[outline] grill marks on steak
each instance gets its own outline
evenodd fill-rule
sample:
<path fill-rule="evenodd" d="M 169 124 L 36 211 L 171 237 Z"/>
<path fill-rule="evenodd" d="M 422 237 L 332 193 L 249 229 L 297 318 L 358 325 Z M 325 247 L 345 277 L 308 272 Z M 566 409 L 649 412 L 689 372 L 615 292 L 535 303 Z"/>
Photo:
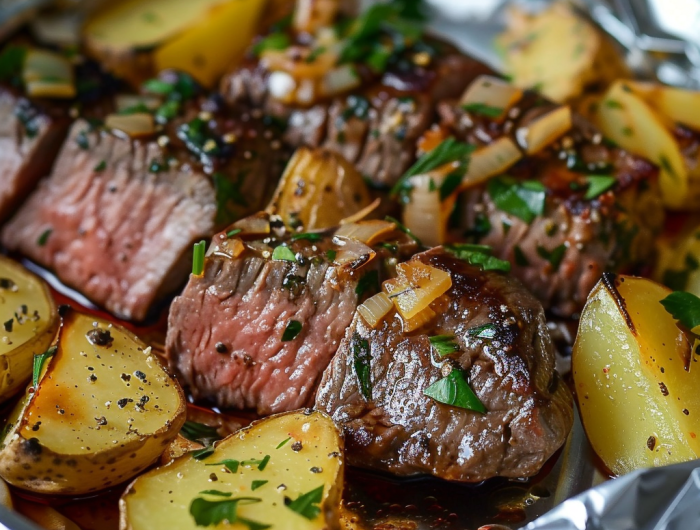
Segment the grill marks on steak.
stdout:
<path fill-rule="evenodd" d="M 151 160 L 162 157 L 161 149 L 156 143 L 125 140 L 105 132 L 92 132 L 88 122 L 79 119 L 74 124 L 57 160 L 51 176 L 42 183 L 13 219 L 2 230 L 2 242 L 8 249 L 19 252 L 46 267 L 55 270 L 60 279 L 121 318 L 143 320 L 154 301 L 177 288 L 190 265 L 188 257 L 193 242 L 211 233 L 214 229 L 215 203 L 214 189 L 208 178 L 186 166 L 155 172 L 149 171 Z M 81 147 L 86 140 L 89 144 L 88 150 Z M 48 234 L 42 246 L 42 234 Z"/>
<path fill-rule="evenodd" d="M 378 255 L 371 260 L 368 253 L 359 254 L 355 261 L 340 265 L 341 249 L 333 239 L 333 231 L 328 231 L 317 241 L 299 240 L 290 243 L 288 234 L 252 240 L 243 233 L 245 249 L 234 258 L 219 250 L 222 245 L 239 245 L 238 238 L 228 238 L 224 232 L 215 236 L 206 261 L 203 276 L 191 276 L 183 293 L 172 302 L 169 316 L 166 355 L 170 367 L 196 399 L 205 399 L 224 407 L 255 410 L 258 414 L 270 414 L 312 405 L 319 380 L 344 335 L 358 304 L 374 291 L 358 289 L 358 282 L 367 274 L 383 275 L 385 248 L 377 249 Z M 272 248 L 285 240 L 297 257 L 295 262 L 270 258 Z M 386 233 L 386 240 L 400 242 L 399 254 L 415 247 L 400 232 Z M 291 340 L 282 342 L 282 336 L 292 320 L 301 323 L 301 332 Z M 338 253 L 328 255 L 328 249 Z"/>
<path fill-rule="evenodd" d="M 19 206 L 40 179 L 48 173 L 64 138 L 67 132 L 68 121 L 41 111 L 26 99 L 0 87 L 0 222 L 6 220 Z"/>
<path fill-rule="evenodd" d="M 490 71 L 485 65 L 450 50 L 443 56 L 437 57 L 429 67 L 415 67 L 407 71 L 389 71 L 380 79 L 352 95 L 339 97 L 304 108 L 285 105 L 271 96 L 268 88 L 269 72 L 258 62 L 249 62 L 222 80 L 221 90 L 224 97 L 230 104 L 263 109 L 266 113 L 284 120 L 288 123 L 285 139 L 292 146 L 326 147 L 341 154 L 377 187 L 390 187 L 415 160 L 415 146 L 418 139 L 434 120 L 434 105 L 440 98 L 456 98 L 476 76 Z"/>
<path fill-rule="evenodd" d="M 452 286 L 446 294 L 450 305 L 425 329 L 413 334 L 404 334 L 399 315 L 392 311 L 376 329 L 370 329 L 357 313 L 321 382 L 317 395 L 317 407 L 329 413 L 345 432 L 347 456 L 351 464 L 390 472 L 399 475 L 430 474 L 449 480 L 474 482 L 497 476 L 514 477 L 533 476 L 563 443 L 574 421 L 571 395 L 554 370 L 554 349 L 547 330 L 541 305 L 518 281 L 501 273 L 480 271 L 437 248 L 413 257 L 423 263 L 451 272 Z M 468 373 L 470 385 L 487 409 L 485 414 L 442 404 L 422 394 L 428 386 L 444 376 L 450 361 Z M 367 400 L 361 395 L 354 367 L 353 341 L 368 340 L 371 356 L 372 400 Z M 428 336 L 453 333 L 460 346 L 460 352 L 447 361 L 432 351 Z M 493 339 L 478 338 L 469 332 L 485 324 L 493 324 L 497 330 Z"/>
<path fill-rule="evenodd" d="M 619 270 L 644 262 L 650 257 L 653 239 L 662 226 L 663 212 L 657 185 L 657 168 L 648 162 L 619 148 L 605 145 L 599 132 L 582 119 L 574 116 L 574 126 L 565 136 L 539 153 L 527 156 L 507 171 L 509 175 L 522 180 L 535 180 L 545 185 L 547 196 L 544 214 L 530 223 L 498 208 L 485 186 L 468 189 L 461 197 L 461 213 L 455 237 L 467 236 L 492 247 L 495 255 L 512 263 L 514 275 L 525 283 L 547 308 L 559 316 L 568 317 L 581 310 L 591 289 L 605 270 Z M 517 131 L 554 107 L 535 94 L 528 93 L 510 114 L 513 118 L 497 121 L 468 113 L 456 104 L 447 102 L 440 104 L 441 126 L 459 139 L 482 146 L 504 135 L 515 137 Z M 584 197 L 588 184 L 585 177 L 591 174 L 613 176 L 617 182 L 612 192 L 603 194 L 590 200 Z M 563 245 L 565 249 L 561 262 L 553 264 L 547 255 Z"/>

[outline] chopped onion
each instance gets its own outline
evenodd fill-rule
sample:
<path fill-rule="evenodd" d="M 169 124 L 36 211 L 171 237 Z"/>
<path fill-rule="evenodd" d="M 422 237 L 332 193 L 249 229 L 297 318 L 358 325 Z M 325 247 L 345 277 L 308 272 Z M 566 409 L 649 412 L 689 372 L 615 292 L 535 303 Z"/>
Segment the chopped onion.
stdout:
<path fill-rule="evenodd" d="M 436 314 L 430 307 L 426 307 L 426 308 L 419 312 L 417 315 L 410 319 L 402 319 L 402 329 L 404 333 L 408 333 L 416 330 L 424 326 L 429 323 L 435 318 Z"/>
<path fill-rule="evenodd" d="M 289 74 L 294 80 L 311 79 L 320 80 L 334 67 L 338 59 L 337 51 L 333 50 L 328 50 L 316 56 L 311 62 L 307 62 L 306 58 L 314 51 L 311 48 L 303 46 L 293 46 L 284 50 L 267 50 L 262 53 L 261 58 L 261 64 L 268 70 L 272 72 L 283 72 Z"/>
<path fill-rule="evenodd" d="M 237 221 L 229 228 L 234 229 L 241 229 L 240 236 L 265 236 L 270 234 L 270 223 L 268 215 L 264 213 L 260 213 L 243 218 Z"/>
<path fill-rule="evenodd" d="M 339 225 L 354 223 L 363 219 L 371 213 L 380 206 L 381 202 L 381 198 L 378 197 L 371 203 L 369 205 L 350 216 L 340 220 Z"/>
<path fill-rule="evenodd" d="M 516 132 L 516 137 L 520 145 L 529 154 L 534 154 L 546 147 L 556 140 L 570 129 L 572 125 L 572 119 L 570 107 L 566 105 L 557 108 L 539 117 L 526 127 L 519 128 Z"/>
<path fill-rule="evenodd" d="M 403 222 L 408 229 L 426 245 L 435 246 L 444 243 L 446 236 L 448 219 L 455 200 L 455 193 L 441 202 L 439 188 L 445 177 L 441 175 L 432 172 L 432 174 L 420 175 L 411 178 L 410 183 L 412 187 L 411 191 L 410 200 L 404 207 L 402 217 Z"/>
<path fill-rule="evenodd" d="M 523 94 L 522 90 L 502 80 L 492 76 L 483 75 L 479 77 L 473 82 L 469 86 L 464 93 L 460 101 L 461 106 L 479 104 L 499 109 L 503 109 L 503 114 L 515 104 L 519 101 Z"/>
<path fill-rule="evenodd" d="M 296 88 L 296 82 L 290 74 L 282 71 L 273 71 L 268 78 L 268 87 L 271 96 L 276 99 L 287 102 L 293 101 L 293 95 Z"/>
<path fill-rule="evenodd" d="M 206 255 L 209 256 L 211 255 L 224 257 L 234 259 L 241 255 L 246 248 L 240 238 L 223 238 L 220 242 L 210 245 Z"/>
<path fill-rule="evenodd" d="M 333 242 L 338 248 L 334 261 L 335 264 L 343 266 L 347 265 L 353 270 L 357 270 L 372 260 L 376 254 L 370 247 L 359 241 L 341 236 L 333 236 Z"/>
<path fill-rule="evenodd" d="M 358 307 L 358 311 L 368 325 L 372 328 L 376 328 L 377 326 L 382 320 L 393 308 L 392 302 L 384 292 L 379 292 L 365 301 L 363 304 Z"/>
<path fill-rule="evenodd" d="M 115 129 L 123 132 L 132 137 L 139 137 L 153 134 L 156 130 L 153 116 L 148 113 L 136 113 L 127 115 L 113 114 L 108 115 L 105 120 L 105 127 L 108 129 Z"/>
<path fill-rule="evenodd" d="M 357 240 L 371 246 L 383 240 L 390 234 L 396 230 L 396 224 L 382 220 L 368 220 L 350 224 L 345 224 L 340 226 L 335 233 L 336 236 L 340 236 Z"/>
<path fill-rule="evenodd" d="M 321 81 L 320 91 L 323 96 L 332 96 L 347 92 L 360 86 L 361 81 L 353 66 L 349 64 L 345 64 L 329 70 Z"/>
<path fill-rule="evenodd" d="M 69 98 L 75 96 L 76 92 L 74 84 L 73 65 L 64 57 L 56 53 L 43 50 L 28 50 L 23 64 L 22 77 L 27 89 L 28 95 L 33 96 Z"/>
<path fill-rule="evenodd" d="M 468 170 L 462 180 L 462 187 L 469 187 L 481 184 L 491 177 L 502 173 L 522 158 L 522 154 L 514 142 L 508 137 L 502 137 L 497 140 L 474 152 L 471 157 Z"/>
<path fill-rule="evenodd" d="M 412 260 L 398 265 L 397 266 L 398 277 L 384 282 L 383 289 L 387 293 L 401 315 L 405 320 L 409 320 L 425 309 L 435 300 L 449 290 L 452 284 L 450 274 L 446 272 L 416 260 Z"/>
<path fill-rule="evenodd" d="M 154 96 L 133 95 L 121 94 L 115 97 L 115 104 L 117 112 L 122 112 L 128 109 L 138 108 L 138 107 L 142 106 L 149 110 L 155 110 L 160 106 L 162 102 L 161 98 Z"/>

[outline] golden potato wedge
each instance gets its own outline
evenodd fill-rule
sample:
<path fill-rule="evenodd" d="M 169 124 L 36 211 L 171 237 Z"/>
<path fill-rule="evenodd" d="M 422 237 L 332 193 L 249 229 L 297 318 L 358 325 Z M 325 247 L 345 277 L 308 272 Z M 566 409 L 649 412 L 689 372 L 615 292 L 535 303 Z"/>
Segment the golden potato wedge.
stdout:
<path fill-rule="evenodd" d="M 609 138 L 626 150 L 648 159 L 660 167 L 659 183 L 664 204 L 670 209 L 684 209 L 690 207 L 697 207 L 697 197 L 690 193 L 691 188 L 689 176 L 679 146 L 669 131 L 670 120 L 660 115 L 632 90 L 628 82 L 620 80 L 614 83 L 599 103 L 594 116 L 597 124 L 605 136 Z"/>
<path fill-rule="evenodd" d="M 643 97 L 645 101 L 674 122 L 680 123 L 696 130 L 700 130 L 700 91 L 692 90 L 649 82 L 631 81 L 628 83 L 635 93 Z"/>
<path fill-rule="evenodd" d="M 294 227 L 302 226 L 307 230 L 326 228 L 338 225 L 340 221 L 363 209 L 372 202 L 366 184 L 357 170 L 340 155 L 328 150 L 302 147 L 297 150 L 289 162 L 275 192 L 268 211 L 280 215 L 287 224 Z"/>
<path fill-rule="evenodd" d="M 606 36 L 562 3 L 554 3 L 552 7 L 537 14 L 529 14 L 515 8 L 511 10 L 507 30 L 497 38 L 496 43 L 503 57 L 506 73 L 510 75 L 514 84 L 523 88 L 533 88 L 554 101 L 565 102 L 577 99 L 591 88 L 604 87 L 616 78 L 627 76 L 628 71 L 621 56 Z"/>
<path fill-rule="evenodd" d="M 657 281 L 667 286 L 673 290 L 687 291 L 700 297 L 700 225 L 689 229 L 682 230 L 680 234 L 673 236 L 665 236 L 658 239 L 656 243 L 656 260 L 653 277 Z"/>
<path fill-rule="evenodd" d="M 34 355 L 42 353 L 47 350 L 53 340 L 59 325 L 57 310 L 49 288 L 44 281 L 11 259 L 0 255 L 0 320 L 3 324 L 2 337 L 0 344 L 0 402 L 15 394 L 26 385 L 31 376 Z"/>
<path fill-rule="evenodd" d="M 171 68 L 189 73 L 204 86 L 211 88 L 222 74 L 236 61 L 241 58 L 255 31 L 265 0 L 202 0 L 198 1 L 182 0 L 123 0 L 108 5 L 89 18 L 84 27 L 83 36 L 88 53 L 101 62 L 103 66 L 117 75 L 137 84 L 166 68 Z"/>
<path fill-rule="evenodd" d="M 183 425 L 186 413 L 184 395 L 177 382 L 168 375 L 147 346 L 127 330 L 102 319 L 69 310 L 63 313 L 57 343 L 44 354 L 35 358 L 33 384 L 13 412 L 8 422 L 0 451 L 0 476 L 12 485 L 32 492 L 75 495 L 93 492 L 125 481 L 155 462 Z"/>
<path fill-rule="evenodd" d="M 163 467 L 152 470 L 134 480 L 121 497 L 121 530 L 150 530 L 154 528 L 167 528 L 171 530 L 196 529 L 198 522 L 208 521 L 212 524 L 221 519 L 211 519 L 213 510 L 231 510 L 225 520 L 237 517 L 237 528 L 276 528 L 288 530 L 339 529 L 339 513 L 344 471 L 342 438 L 340 432 L 328 416 L 318 411 L 299 411 L 272 416 L 254 423 L 217 443 L 210 454 L 190 453 Z"/>
<path fill-rule="evenodd" d="M 572 356 L 572 371 L 582 422 L 593 449 L 612 472 L 619 475 L 644 467 L 658 466 L 695 459 L 700 456 L 700 369 L 691 351 L 691 345 L 672 317 L 659 302 L 672 292 L 649 279 L 606 274 L 593 290 L 583 311 Z"/>

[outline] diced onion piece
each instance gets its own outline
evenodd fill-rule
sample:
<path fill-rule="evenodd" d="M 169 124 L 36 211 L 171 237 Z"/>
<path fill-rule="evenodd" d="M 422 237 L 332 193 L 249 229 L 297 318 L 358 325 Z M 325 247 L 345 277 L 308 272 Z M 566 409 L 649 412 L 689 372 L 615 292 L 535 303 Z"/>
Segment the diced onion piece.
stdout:
<path fill-rule="evenodd" d="M 115 129 L 123 132 L 132 137 L 139 137 L 153 134 L 156 130 L 153 116 L 148 113 L 136 113 L 126 115 L 112 114 L 108 115 L 105 120 L 105 127 L 109 129 Z"/>
<path fill-rule="evenodd" d="M 296 31 L 313 34 L 320 29 L 332 26 L 337 14 L 340 4 L 337 0 L 297 0 L 294 13 L 293 22 L 293 26 Z"/>
<path fill-rule="evenodd" d="M 246 217 L 237 221 L 231 225 L 230 229 L 237 229 L 241 230 L 240 235 L 253 236 L 264 236 L 269 234 L 271 229 L 269 217 L 263 213 L 259 213 L 254 215 Z"/>
<path fill-rule="evenodd" d="M 274 98 L 284 102 L 292 102 L 296 86 L 296 82 L 290 74 L 282 71 L 273 71 L 268 78 L 268 88 L 271 96 Z"/>
<path fill-rule="evenodd" d="M 460 101 L 461 106 L 479 104 L 499 109 L 503 109 L 501 116 L 507 112 L 513 105 L 519 101 L 523 94 L 522 90 L 502 80 L 492 76 L 483 75 L 479 77 L 471 83 L 464 93 Z"/>
<path fill-rule="evenodd" d="M 331 69 L 334 68 L 338 58 L 337 53 L 331 50 L 326 51 L 318 55 L 311 61 L 307 62 L 306 58 L 314 51 L 310 48 L 299 46 L 294 46 L 284 50 L 267 50 L 262 53 L 261 58 L 261 64 L 267 69 L 272 72 L 283 72 L 289 74 L 294 80 L 311 79 L 321 80 Z"/>
<path fill-rule="evenodd" d="M 462 180 L 462 186 L 465 187 L 480 185 L 491 177 L 502 173 L 513 165 L 522 158 L 522 153 L 513 141 L 508 137 L 504 136 L 474 152 L 471 157 L 468 169 Z"/>
<path fill-rule="evenodd" d="M 404 319 L 410 319 L 426 308 L 435 300 L 449 290 L 452 284 L 449 273 L 418 261 L 414 260 L 397 265 L 398 278 L 385 281 L 383 287 Z"/>
<path fill-rule="evenodd" d="M 572 125 L 572 119 L 570 107 L 566 105 L 557 108 L 541 116 L 531 123 L 526 127 L 519 128 L 516 132 L 516 137 L 520 145 L 529 154 L 534 154 L 546 147 L 556 140 L 570 129 Z"/>
<path fill-rule="evenodd" d="M 417 315 L 410 319 L 402 319 L 402 329 L 404 333 L 412 332 L 430 323 L 437 314 L 429 307 L 427 307 L 417 314 Z"/>
<path fill-rule="evenodd" d="M 348 265 L 351 269 L 356 270 L 368 263 L 375 257 L 376 252 L 362 242 L 344 237 L 340 236 L 333 236 L 333 242 L 338 248 L 334 261 L 338 265 Z"/>
<path fill-rule="evenodd" d="M 161 98 L 154 96 L 120 94 L 115 97 L 115 104 L 117 112 L 122 112 L 129 109 L 137 108 L 142 106 L 149 110 L 155 110 L 160 106 L 162 102 Z"/>
<path fill-rule="evenodd" d="M 366 217 L 381 205 L 381 198 L 377 197 L 376 199 L 367 206 L 352 215 L 340 220 L 339 225 L 354 223 L 363 219 Z"/>
<path fill-rule="evenodd" d="M 372 328 L 376 328 L 377 326 L 382 320 L 393 308 L 393 304 L 386 294 L 387 293 L 381 292 L 371 297 L 358 307 L 358 311 L 368 325 Z"/>
<path fill-rule="evenodd" d="M 22 77 L 26 87 L 28 95 L 38 97 L 70 98 L 76 96 L 72 64 L 64 57 L 56 53 L 43 50 L 28 50 L 23 64 Z"/>
<path fill-rule="evenodd" d="M 208 256 L 212 255 L 235 259 L 243 253 L 246 248 L 240 238 L 225 238 L 219 242 L 211 245 L 209 247 L 206 254 Z"/>
<path fill-rule="evenodd" d="M 446 175 L 442 174 L 438 171 L 429 174 L 412 177 L 410 181 L 411 187 L 410 201 L 404 207 L 402 217 L 403 222 L 408 229 L 425 244 L 431 246 L 439 245 L 445 242 L 447 234 L 447 228 L 448 220 L 456 199 L 456 192 L 442 200 L 440 198 L 440 187 L 444 181 Z"/>
<path fill-rule="evenodd" d="M 329 97 L 344 93 L 360 86 L 361 81 L 353 66 L 349 64 L 345 64 L 332 69 L 326 73 L 321 82 L 320 89 L 321 95 Z"/>
<path fill-rule="evenodd" d="M 341 236 L 357 240 L 371 246 L 383 240 L 390 234 L 396 230 L 396 224 L 394 223 L 382 220 L 369 220 L 356 223 L 346 224 L 340 226 L 334 235 Z"/>

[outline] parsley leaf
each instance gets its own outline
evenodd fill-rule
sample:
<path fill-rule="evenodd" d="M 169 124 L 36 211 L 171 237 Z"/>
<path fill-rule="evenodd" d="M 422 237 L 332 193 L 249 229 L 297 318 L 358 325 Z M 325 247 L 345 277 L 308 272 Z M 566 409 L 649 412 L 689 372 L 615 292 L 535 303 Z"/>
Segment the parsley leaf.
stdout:
<path fill-rule="evenodd" d="M 482 413 L 487 411 L 467 382 L 463 370 L 454 368 L 447 377 L 440 379 L 425 389 L 423 394 L 441 403 Z"/>
<path fill-rule="evenodd" d="M 243 209 L 247 208 L 248 204 L 241 190 L 242 185 L 246 176 L 246 172 L 239 172 L 235 178 L 226 175 L 222 173 L 216 172 L 212 177 L 215 189 L 217 208 L 216 219 L 218 224 L 227 224 L 241 217 L 243 213 Z"/>
<path fill-rule="evenodd" d="M 222 465 L 232 473 L 237 473 L 240 463 L 238 460 L 232 459 L 226 459 L 219 462 L 211 463 L 205 465 L 210 466 Z"/>
<path fill-rule="evenodd" d="M 251 486 L 251 491 L 253 491 L 263 486 L 269 482 L 268 480 L 253 480 Z"/>
<path fill-rule="evenodd" d="M 224 492 L 219 490 L 204 490 L 199 492 L 201 494 L 205 494 L 224 497 L 231 497 L 232 493 L 228 492 Z"/>
<path fill-rule="evenodd" d="M 21 77 L 24 61 L 27 53 L 27 49 L 25 46 L 13 45 L 7 45 L 0 54 L 0 80 L 17 84 L 21 83 Z"/>
<path fill-rule="evenodd" d="M 367 400 L 372 400 L 371 369 L 371 357 L 369 344 L 367 340 L 362 338 L 357 332 L 354 332 L 351 339 L 350 347 L 353 354 L 353 365 L 355 373 L 358 379 L 358 386 L 361 394 Z"/>
<path fill-rule="evenodd" d="M 613 187 L 614 187 L 617 181 L 615 177 L 604 175 L 589 175 L 585 177 L 588 187 L 584 197 L 585 200 L 591 200 L 601 195 Z"/>
<path fill-rule="evenodd" d="M 204 443 L 202 445 L 210 445 L 214 441 L 220 440 L 222 438 L 218 433 L 217 428 L 196 422 L 187 420 L 184 424 L 180 431 L 180 434 L 187 439 L 191 441 Z"/>
<path fill-rule="evenodd" d="M 363 297 L 366 292 L 376 293 L 380 290 L 379 283 L 379 274 L 377 270 L 372 270 L 362 276 L 358 282 L 355 291 L 359 299 Z"/>
<path fill-rule="evenodd" d="M 214 446 L 211 445 L 192 452 L 192 457 L 196 460 L 203 460 L 207 458 L 213 454 L 215 450 Z"/>
<path fill-rule="evenodd" d="M 199 497 L 194 499 L 190 505 L 190 513 L 194 519 L 197 526 L 215 526 L 225 521 L 229 523 L 239 522 L 248 526 L 249 530 L 263 530 L 271 526 L 245 519 L 237 515 L 237 509 L 239 504 L 252 504 L 261 502 L 261 498 L 247 497 L 241 497 L 222 500 L 209 500 Z"/>
<path fill-rule="evenodd" d="M 291 241 L 303 240 L 314 241 L 318 241 L 322 239 L 322 234 L 314 232 L 310 232 L 308 233 L 301 233 L 295 234 L 290 237 Z"/>
<path fill-rule="evenodd" d="M 283 50 L 289 47 L 291 44 L 289 37 L 284 33 L 272 33 L 261 39 L 252 47 L 252 53 L 259 57 L 264 51 L 271 50 Z"/>
<path fill-rule="evenodd" d="M 429 337 L 430 342 L 440 356 L 444 356 L 459 352 L 460 348 L 454 335 L 437 335 Z"/>
<path fill-rule="evenodd" d="M 53 230 L 50 228 L 48 228 L 41 233 L 37 240 L 37 245 L 41 247 L 45 246 Z"/>
<path fill-rule="evenodd" d="M 531 223 L 536 217 L 543 214 L 545 205 L 546 191 L 544 185 L 537 181 L 517 181 L 513 178 L 504 176 L 491 179 L 487 186 L 487 191 L 498 209 L 515 216 L 527 223 Z"/>
<path fill-rule="evenodd" d="M 33 361 L 32 386 L 36 389 L 38 385 L 42 370 L 46 360 L 54 356 L 57 350 L 57 346 L 52 346 L 45 352 L 41 354 L 34 356 Z"/>
<path fill-rule="evenodd" d="M 562 261 L 565 255 L 567 248 L 566 244 L 562 244 L 549 251 L 544 247 L 538 245 L 537 250 L 538 255 L 549 262 L 554 272 L 558 271 Z"/>
<path fill-rule="evenodd" d="M 287 325 L 282 335 L 281 340 L 283 342 L 288 342 L 294 340 L 298 336 L 301 331 L 303 326 L 302 326 L 301 322 L 294 320 L 290 320 Z"/>
<path fill-rule="evenodd" d="M 320 513 L 320 507 L 317 505 L 322 501 L 324 485 L 322 485 L 317 488 L 299 496 L 296 500 L 287 503 L 287 499 L 285 499 L 286 506 L 300 515 L 310 520 L 314 520 Z"/>
<path fill-rule="evenodd" d="M 279 261 L 287 261 L 296 262 L 296 256 L 289 247 L 282 245 L 275 248 L 272 254 L 272 259 Z"/>
<path fill-rule="evenodd" d="M 497 118 L 502 115 L 505 109 L 498 107 L 490 106 L 483 103 L 472 103 L 461 106 L 466 111 L 476 115 L 479 115 L 491 118 Z"/>
<path fill-rule="evenodd" d="M 491 270 L 505 272 L 509 272 L 511 268 L 510 262 L 502 260 L 491 255 L 492 251 L 491 247 L 485 245 L 465 244 L 444 245 L 444 247 L 447 251 L 472 265 L 477 266 L 486 271 Z"/>
<path fill-rule="evenodd" d="M 666 310 L 669 313 L 686 329 L 695 333 L 694 329 L 700 325 L 700 298 L 693 294 L 687 292 L 677 291 L 669 295 L 660 302 Z"/>
<path fill-rule="evenodd" d="M 471 328 L 467 331 L 468 335 L 477 338 L 486 339 L 490 340 L 494 338 L 497 330 L 496 326 L 492 323 L 488 323 L 477 327 Z"/>

